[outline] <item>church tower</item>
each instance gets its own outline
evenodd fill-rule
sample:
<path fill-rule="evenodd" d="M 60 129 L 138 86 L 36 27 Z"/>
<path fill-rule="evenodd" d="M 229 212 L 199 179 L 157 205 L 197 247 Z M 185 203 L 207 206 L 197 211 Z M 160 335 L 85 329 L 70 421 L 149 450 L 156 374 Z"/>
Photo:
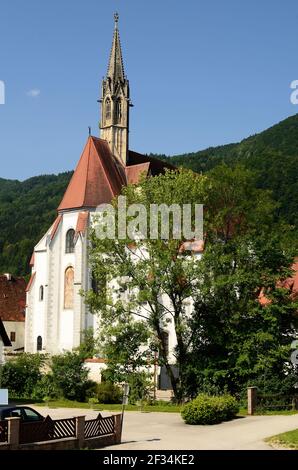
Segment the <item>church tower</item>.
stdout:
<path fill-rule="evenodd" d="M 142 176 L 149 177 L 164 173 L 165 168 L 174 169 L 171 164 L 128 150 L 129 114 L 130 101 L 129 96 L 129 84 L 124 72 L 118 28 L 118 15 L 115 13 L 115 28 L 107 75 L 102 84 L 102 101 L 101 138 L 89 136 L 78 163 L 57 211 L 57 217 L 42 238 L 35 246 L 31 261 L 31 277 L 27 287 L 25 330 L 25 351 L 34 353 L 40 351 L 51 354 L 56 354 L 76 348 L 80 345 L 83 338 L 83 332 L 90 328 L 98 330 L 98 317 L 90 312 L 81 294 L 92 289 L 92 279 L 88 256 L 90 243 L 89 238 L 90 229 L 97 214 L 97 207 L 111 202 L 127 184 L 137 184 Z"/>
<path fill-rule="evenodd" d="M 128 156 L 129 120 L 129 108 L 131 105 L 129 93 L 129 82 L 125 76 L 124 71 L 121 48 L 118 26 L 119 15 L 115 13 L 114 18 L 115 22 L 113 40 L 107 74 L 102 83 L 102 92 L 100 101 L 101 105 L 101 120 L 100 124 L 101 134 L 101 138 L 108 142 L 111 152 L 122 162 L 124 166 L 127 164 Z"/>

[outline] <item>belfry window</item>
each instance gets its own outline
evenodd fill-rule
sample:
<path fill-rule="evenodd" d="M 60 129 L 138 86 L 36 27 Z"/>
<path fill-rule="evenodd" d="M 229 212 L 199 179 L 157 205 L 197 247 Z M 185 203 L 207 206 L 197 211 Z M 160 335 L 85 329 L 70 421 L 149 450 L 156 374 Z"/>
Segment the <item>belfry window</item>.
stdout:
<path fill-rule="evenodd" d="M 64 309 L 73 309 L 74 297 L 74 271 L 73 267 L 68 267 L 65 272 L 64 289 Z"/>
<path fill-rule="evenodd" d="M 106 120 L 110 120 L 111 118 L 111 103 L 110 98 L 107 98 L 105 102 L 106 106 Z"/>
<path fill-rule="evenodd" d="M 120 98 L 116 100 L 115 115 L 117 124 L 118 123 L 120 123 L 122 119 L 122 103 Z"/>
<path fill-rule="evenodd" d="M 75 231 L 72 229 L 71 229 L 67 231 L 66 236 L 66 243 L 65 252 L 68 253 L 73 253 L 74 251 L 75 246 L 74 243 Z"/>

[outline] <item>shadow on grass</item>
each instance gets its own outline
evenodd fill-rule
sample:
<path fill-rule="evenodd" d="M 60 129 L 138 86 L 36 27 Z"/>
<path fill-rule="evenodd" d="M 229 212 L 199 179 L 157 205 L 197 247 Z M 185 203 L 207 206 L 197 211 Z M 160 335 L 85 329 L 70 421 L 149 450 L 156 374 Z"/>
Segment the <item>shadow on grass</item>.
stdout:
<path fill-rule="evenodd" d="M 15 406 L 18 405 L 28 405 L 33 403 L 33 402 L 37 404 L 42 404 L 44 403 L 43 400 L 35 400 L 23 398 L 13 398 L 9 399 L 9 405 Z"/>

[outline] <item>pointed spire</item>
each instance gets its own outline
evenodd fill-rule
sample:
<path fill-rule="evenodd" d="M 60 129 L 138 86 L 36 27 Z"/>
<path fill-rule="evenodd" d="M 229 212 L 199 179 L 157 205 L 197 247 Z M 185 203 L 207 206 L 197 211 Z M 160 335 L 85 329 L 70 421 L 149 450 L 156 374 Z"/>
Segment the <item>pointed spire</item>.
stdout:
<path fill-rule="evenodd" d="M 119 16 L 117 12 L 114 15 L 115 26 L 114 24 L 114 31 L 112 47 L 109 62 L 107 77 L 111 78 L 114 81 L 120 80 L 123 81 L 125 80 L 123 63 L 119 32 L 118 27 Z"/>

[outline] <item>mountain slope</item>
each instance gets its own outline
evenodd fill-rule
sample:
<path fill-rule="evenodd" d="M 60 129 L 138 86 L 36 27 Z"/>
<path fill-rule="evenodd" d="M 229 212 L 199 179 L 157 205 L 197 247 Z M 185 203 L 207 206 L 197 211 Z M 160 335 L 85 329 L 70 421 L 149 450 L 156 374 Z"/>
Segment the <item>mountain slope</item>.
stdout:
<path fill-rule="evenodd" d="M 0 272 L 10 272 L 14 274 L 23 275 L 28 273 L 29 268 L 28 264 L 34 246 L 42 236 L 52 223 L 56 216 L 56 209 L 58 206 L 72 173 L 68 172 L 57 175 L 45 175 L 31 178 L 23 182 L 12 180 L 0 179 Z"/>
<path fill-rule="evenodd" d="M 170 158 L 172 164 L 189 168 L 197 172 L 205 172 L 222 162 L 232 166 L 236 163 L 242 163 L 248 168 L 257 172 L 257 186 L 272 190 L 274 198 L 280 203 L 279 216 L 283 216 L 290 224 L 297 224 L 298 206 L 298 113 L 260 133 L 243 140 L 239 143 L 210 148 L 194 153 L 174 156 Z"/>

